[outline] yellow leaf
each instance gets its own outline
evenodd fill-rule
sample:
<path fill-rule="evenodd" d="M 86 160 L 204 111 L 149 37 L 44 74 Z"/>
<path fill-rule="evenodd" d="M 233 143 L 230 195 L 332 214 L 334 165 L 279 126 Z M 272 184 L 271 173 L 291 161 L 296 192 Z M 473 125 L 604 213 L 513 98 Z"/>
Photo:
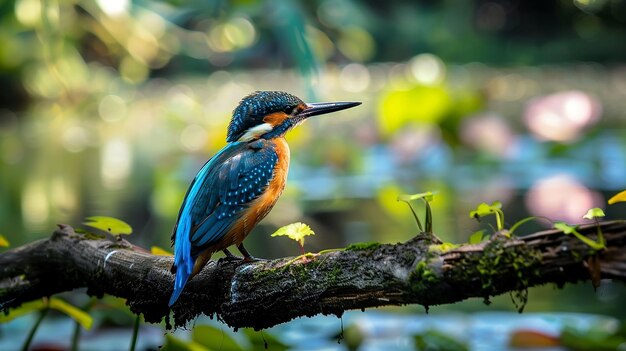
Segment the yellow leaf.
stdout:
<path fill-rule="evenodd" d="M 93 326 L 93 320 L 91 316 L 85 312 L 75 307 L 56 297 L 51 297 L 47 303 L 42 299 L 37 300 L 25 303 L 19 307 L 10 311 L 8 315 L 0 313 L 0 323 L 4 323 L 27 314 L 45 309 L 46 307 L 61 311 L 73 319 L 83 327 L 88 330 Z"/>
<path fill-rule="evenodd" d="M 132 233 L 132 227 L 124 221 L 115 218 L 104 216 L 93 216 L 85 219 L 88 220 L 82 224 L 84 224 L 91 227 L 110 232 L 111 234 L 118 235 L 125 234 L 123 235 L 128 235 Z"/>
<path fill-rule="evenodd" d="M 72 305 L 71 305 L 60 299 L 55 297 L 51 297 L 49 303 L 49 307 L 57 310 L 67 315 L 73 319 L 85 329 L 90 330 L 93 324 L 93 320 L 91 316 L 87 313 L 83 311 Z"/>
<path fill-rule="evenodd" d="M 3 314 L 5 313 L 0 313 L 0 323 L 5 323 L 22 316 L 36 311 L 42 310 L 45 306 L 43 299 L 33 301 L 22 304 L 19 308 L 11 309 L 8 315 Z"/>
<path fill-rule="evenodd" d="M 626 202 L 626 190 L 623 191 L 615 195 L 608 200 L 608 204 L 610 205 L 619 202 Z"/>
<path fill-rule="evenodd" d="M 170 252 L 160 247 L 156 246 L 152 246 L 151 248 L 151 252 L 153 255 L 162 256 L 172 256 L 174 255 Z"/>
<path fill-rule="evenodd" d="M 277 230 L 271 235 L 272 237 L 281 236 L 287 236 L 291 239 L 298 242 L 302 247 L 304 244 L 304 236 L 315 235 L 312 229 L 307 225 L 300 222 L 296 222 L 298 223 L 293 223 L 282 227 Z"/>
<path fill-rule="evenodd" d="M 8 247 L 10 245 L 8 241 L 4 236 L 0 235 L 0 247 Z"/>

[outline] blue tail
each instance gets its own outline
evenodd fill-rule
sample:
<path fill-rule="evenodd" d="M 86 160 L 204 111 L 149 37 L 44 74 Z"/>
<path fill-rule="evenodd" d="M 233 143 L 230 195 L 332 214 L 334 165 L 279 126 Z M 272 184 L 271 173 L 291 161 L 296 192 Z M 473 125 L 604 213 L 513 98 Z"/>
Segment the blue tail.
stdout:
<path fill-rule="evenodd" d="M 169 301 L 170 308 L 178 299 L 183 290 L 186 283 L 190 275 L 190 273 L 184 267 L 180 267 L 176 274 L 173 292 Z"/>
<path fill-rule="evenodd" d="M 183 213 L 184 216 L 182 216 L 176 228 L 175 257 L 174 265 L 176 266 L 176 274 L 173 292 L 169 301 L 169 305 L 170 307 L 176 302 L 180 295 L 192 272 L 195 261 L 195 258 L 191 258 L 191 245 L 188 234 L 191 227 L 191 221 L 189 216 Z"/>

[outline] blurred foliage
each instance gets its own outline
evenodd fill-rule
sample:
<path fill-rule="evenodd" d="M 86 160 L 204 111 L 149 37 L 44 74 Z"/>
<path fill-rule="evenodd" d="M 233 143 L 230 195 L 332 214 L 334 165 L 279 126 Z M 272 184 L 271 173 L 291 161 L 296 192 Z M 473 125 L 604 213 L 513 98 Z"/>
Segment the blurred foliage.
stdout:
<path fill-rule="evenodd" d="M 607 330 L 606 328 L 598 327 L 592 327 L 587 330 L 582 330 L 578 328 L 570 327 L 565 327 L 560 336 L 561 344 L 569 349 L 577 351 L 599 351 L 618 350 L 626 345 L 626 328 L 623 322 L 615 330 Z"/>
<path fill-rule="evenodd" d="M 173 252 L 169 251 L 157 246 L 152 246 L 150 250 L 151 254 L 161 256 L 173 256 Z"/>
<path fill-rule="evenodd" d="M 509 337 L 509 346 L 520 349 L 533 349 L 542 348 L 555 347 L 560 345 L 560 340 L 556 336 L 534 330 L 514 330 Z"/>
<path fill-rule="evenodd" d="M 414 338 L 416 349 L 420 351 L 465 351 L 469 350 L 468 346 L 443 332 L 433 330 L 429 330 L 419 334 L 415 335 Z"/>
<path fill-rule="evenodd" d="M 4 237 L 5 236 L 0 235 L 0 247 L 9 247 L 10 245 L 9 241 Z"/>
<path fill-rule="evenodd" d="M 193 351 L 212 350 L 233 351 L 256 350 L 283 351 L 289 349 L 286 345 L 278 339 L 270 334 L 262 331 L 254 331 L 250 329 L 243 329 L 242 337 L 237 339 L 244 341 L 244 345 L 230 336 L 230 332 L 210 325 L 198 325 L 193 328 L 190 340 L 184 340 L 169 334 L 165 337 L 166 343 L 161 350 L 178 351 Z"/>
<path fill-rule="evenodd" d="M 11 310 L 7 315 L 0 315 L 0 324 L 22 316 L 28 314 L 40 311 L 44 309 L 53 309 L 63 313 L 73 319 L 85 329 L 90 330 L 93 324 L 93 320 L 91 316 L 85 312 L 56 297 L 51 297 L 51 298 L 25 303 L 19 307 Z"/>

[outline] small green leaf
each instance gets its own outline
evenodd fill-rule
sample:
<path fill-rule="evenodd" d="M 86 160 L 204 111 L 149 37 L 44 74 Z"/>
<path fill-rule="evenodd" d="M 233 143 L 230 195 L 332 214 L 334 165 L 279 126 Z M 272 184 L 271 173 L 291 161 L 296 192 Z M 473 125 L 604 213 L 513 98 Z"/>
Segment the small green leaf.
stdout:
<path fill-rule="evenodd" d="M 56 297 L 52 297 L 49 301 L 49 307 L 57 310 L 67 315 L 73 319 L 85 329 L 88 330 L 92 328 L 93 322 L 93 318 L 89 314 L 66 302 Z"/>
<path fill-rule="evenodd" d="M 429 245 L 429 252 L 437 252 L 444 253 L 459 247 L 459 245 L 448 242 L 444 242 L 444 243 L 436 245 Z"/>
<path fill-rule="evenodd" d="M 469 215 L 470 215 L 470 218 L 476 218 L 483 217 L 485 216 L 493 213 L 492 207 L 485 203 L 480 203 L 475 210 L 471 211 Z"/>
<path fill-rule="evenodd" d="M 281 236 L 286 236 L 293 240 L 298 242 L 302 247 L 304 244 L 304 236 L 315 235 L 312 229 L 307 225 L 300 222 L 296 222 L 298 223 L 293 223 L 282 227 L 277 230 L 271 235 L 272 237 Z"/>
<path fill-rule="evenodd" d="M 618 202 L 626 202 L 626 190 L 623 191 L 615 195 L 608 200 L 608 204 L 611 205 Z"/>
<path fill-rule="evenodd" d="M 485 231 L 483 230 L 479 230 L 470 235 L 469 240 L 468 239 L 469 244 L 478 244 L 482 242 L 485 238 Z"/>
<path fill-rule="evenodd" d="M 605 217 L 605 215 L 604 211 L 600 208 L 595 207 L 597 208 L 592 208 L 587 211 L 587 212 L 583 217 L 583 218 L 588 219 L 600 218 Z"/>
<path fill-rule="evenodd" d="M 474 218 L 483 217 L 495 213 L 502 208 L 502 203 L 498 201 L 495 201 L 490 205 L 486 203 L 480 203 L 475 210 L 471 211 L 470 214 L 470 218 Z"/>
<path fill-rule="evenodd" d="M 211 350 L 234 351 L 243 351 L 243 349 L 226 331 L 207 325 L 198 325 L 200 326 L 195 326 L 192 332 L 192 340 L 202 346 Z"/>
<path fill-rule="evenodd" d="M 8 247 L 10 244 L 8 240 L 2 235 L 0 235 L 0 247 Z"/>
<path fill-rule="evenodd" d="M 132 228 L 130 225 L 123 221 L 115 218 L 103 216 L 93 216 L 85 219 L 88 220 L 82 224 L 84 224 L 91 227 L 110 232 L 111 234 L 118 235 L 128 235 L 132 233 Z"/>
<path fill-rule="evenodd" d="M 397 200 L 407 202 L 419 199 L 423 199 L 428 202 L 432 201 L 434 197 L 434 193 L 429 191 L 427 192 L 415 194 L 402 194 L 398 196 Z"/>
<path fill-rule="evenodd" d="M 152 246 L 151 249 L 151 254 L 159 256 L 172 256 L 174 255 L 170 252 L 160 247 L 156 246 Z"/>
<path fill-rule="evenodd" d="M 554 222 L 553 227 L 554 225 L 554 228 L 563 232 L 563 233 L 568 235 L 574 233 L 578 227 L 577 225 L 570 225 L 564 222 Z"/>

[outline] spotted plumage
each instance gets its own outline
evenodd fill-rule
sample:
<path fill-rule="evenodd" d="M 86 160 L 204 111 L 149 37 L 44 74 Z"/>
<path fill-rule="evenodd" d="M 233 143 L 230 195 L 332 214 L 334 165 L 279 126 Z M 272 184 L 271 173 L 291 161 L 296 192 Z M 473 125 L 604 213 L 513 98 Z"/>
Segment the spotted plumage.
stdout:
<path fill-rule="evenodd" d="M 361 103 L 328 103 L 306 104 L 296 97 L 287 93 L 275 91 L 260 91 L 245 97 L 235 109 L 228 128 L 227 145 L 209 160 L 200 170 L 192 182 L 183 201 L 172 236 L 172 241 L 175 246 L 175 257 L 171 272 L 176 273 L 173 292 L 169 302 L 170 307 L 176 302 L 188 280 L 200 271 L 214 252 L 222 250 L 232 257 L 226 248 L 235 244 L 247 260 L 252 259 L 241 243 L 257 223 L 267 215 L 283 191 L 286 181 L 289 163 L 289 148 L 283 136 L 289 130 L 308 117 L 356 106 Z"/>

